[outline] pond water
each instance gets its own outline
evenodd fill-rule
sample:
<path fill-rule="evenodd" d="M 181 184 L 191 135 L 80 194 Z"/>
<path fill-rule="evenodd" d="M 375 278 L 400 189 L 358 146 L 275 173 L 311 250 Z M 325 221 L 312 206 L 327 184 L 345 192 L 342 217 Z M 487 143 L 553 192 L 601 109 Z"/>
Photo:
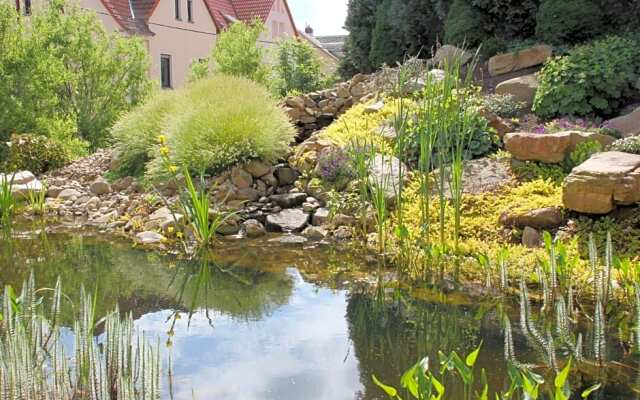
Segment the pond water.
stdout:
<path fill-rule="evenodd" d="M 58 276 L 62 278 L 64 292 L 75 302 L 81 286 L 98 292 L 97 310 L 100 315 L 118 306 L 122 312 L 132 312 L 138 328 L 159 337 L 166 355 L 171 354 L 173 375 L 173 399 L 220 399 L 345 400 L 386 398 L 370 379 L 373 373 L 384 382 L 397 386 L 403 371 L 424 356 L 429 355 L 432 365 L 436 363 L 438 350 L 467 354 L 482 341 L 483 345 L 477 368 L 486 368 L 492 388 L 503 388 L 506 382 L 506 366 L 503 360 L 503 335 L 495 309 L 462 297 L 427 300 L 439 296 L 413 296 L 397 292 L 393 301 L 382 301 L 363 285 L 377 269 L 352 252 L 328 247 L 291 248 L 260 241 L 231 242 L 221 245 L 205 259 L 188 262 L 133 248 L 128 244 L 109 240 L 98 235 L 38 234 L 17 232 L 12 241 L 0 240 L 0 283 L 19 287 L 33 270 L 39 287 L 53 287 Z M 630 382 L 635 374 L 632 367 L 619 367 L 616 380 L 599 393 L 600 398 L 634 399 Z M 522 360 L 536 360 L 536 356 L 524 346 L 524 340 L 516 335 L 516 352 Z M 452 383 L 446 390 L 457 399 L 461 389 Z M 72 314 L 68 311 L 61 316 L 67 325 Z M 164 397 L 170 398 L 168 387 Z"/>

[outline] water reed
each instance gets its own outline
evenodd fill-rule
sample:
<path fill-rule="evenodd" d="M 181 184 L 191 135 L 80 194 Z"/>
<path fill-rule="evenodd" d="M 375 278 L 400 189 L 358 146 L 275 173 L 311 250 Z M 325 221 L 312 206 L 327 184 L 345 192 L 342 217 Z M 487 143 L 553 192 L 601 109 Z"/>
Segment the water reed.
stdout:
<path fill-rule="evenodd" d="M 44 290 L 36 290 L 33 274 L 24 284 L 19 296 L 10 285 L 5 287 L 2 301 L 2 322 L 0 326 L 0 399 L 40 400 L 58 399 L 67 400 L 85 399 L 98 400 L 155 400 L 160 398 L 160 356 L 159 343 L 152 341 L 134 330 L 132 314 L 122 317 L 117 309 L 96 322 L 95 309 L 95 296 L 89 295 L 82 290 L 79 307 L 71 333 L 75 338 L 72 352 L 63 344 L 60 318 L 63 295 L 60 279 L 53 289 L 44 291 L 52 293 L 48 312 L 38 295 Z M 97 338 L 98 328 L 103 329 L 101 339 Z"/>

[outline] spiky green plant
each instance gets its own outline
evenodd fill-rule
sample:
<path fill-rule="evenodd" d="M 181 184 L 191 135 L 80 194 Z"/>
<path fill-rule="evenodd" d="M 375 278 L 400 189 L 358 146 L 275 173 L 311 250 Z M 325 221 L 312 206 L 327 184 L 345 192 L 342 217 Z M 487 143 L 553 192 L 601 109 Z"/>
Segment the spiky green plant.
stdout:
<path fill-rule="evenodd" d="M 350 144 L 348 150 L 349 157 L 358 182 L 358 196 L 361 202 L 360 213 L 360 219 L 363 235 L 366 235 L 369 229 L 367 216 L 369 200 L 369 178 L 370 164 L 371 160 L 366 149 L 373 147 L 373 143 L 361 142 L 355 137 Z M 345 125 L 348 131 L 348 126 Z"/>
<path fill-rule="evenodd" d="M 43 187 L 39 189 L 29 190 L 27 198 L 30 207 L 33 213 L 37 215 L 44 215 L 46 210 L 45 202 L 47 190 L 43 184 Z"/>
<path fill-rule="evenodd" d="M 14 175 L 9 179 L 7 175 L 0 175 L 0 224 L 5 228 L 10 227 L 12 218 L 15 211 L 16 202 L 11 191 Z"/>
<path fill-rule="evenodd" d="M 24 284 L 19 297 L 9 285 L 5 287 L 3 298 L 2 319 L 0 326 L 0 394 L 3 399 L 47 400 L 52 399 L 73 400 L 77 399 L 106 400 L 155 400 L 160 398 L 160 356 L 159 343 L 151 344 L 144 335 L 135 332 L 131 313 L 123 319 L 117 310 L 95 323 L 95 297 L 82 292 L 80 306 L 72 332 L 75 338 L 75 348 L 72 354 L 67 354 L 62 342 L 59 321 L 62 294 L 61 281 L 57 280 L 50 302 L 50 312 L 46 312 L 44 302 L 38 296 L 41 290 L 36 290 L 34 278 L 32 274 Z M 104 340 L 96 337 L 97 326 L 104 326 Z"/>

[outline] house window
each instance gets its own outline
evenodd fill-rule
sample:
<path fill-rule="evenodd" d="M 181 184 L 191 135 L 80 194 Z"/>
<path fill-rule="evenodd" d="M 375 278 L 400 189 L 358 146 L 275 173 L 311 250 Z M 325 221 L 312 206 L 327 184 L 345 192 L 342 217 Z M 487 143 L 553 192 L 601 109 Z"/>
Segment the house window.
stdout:
<path fill-rule="evenodd" d="M 163 89 L 172 88 L 171 75 L 171 55 L 161 55 L 161 85 Z"/>
<path fill-rule="evenodd" d="M 272 24 L 272 38 L 274 38 L 274 39 L 278 37 L 278 23 L 275 21 L 273 21 Z"/>
<path fill-rule="evenodd" d="M 24 15 L 31 15 L 31 0 L 24 0 Z"/>
<path fill-rule="evenodd" d="M 193 0 L 187 0 L 187 16 L 188 22 L 193 22 Z"/>
<path fill-rule="evenodd" d="M 175 8 L 175 16 L 176 20 L 181 20 L 181 6 L 180 4 L 181 0 L 174 0 Z"/>

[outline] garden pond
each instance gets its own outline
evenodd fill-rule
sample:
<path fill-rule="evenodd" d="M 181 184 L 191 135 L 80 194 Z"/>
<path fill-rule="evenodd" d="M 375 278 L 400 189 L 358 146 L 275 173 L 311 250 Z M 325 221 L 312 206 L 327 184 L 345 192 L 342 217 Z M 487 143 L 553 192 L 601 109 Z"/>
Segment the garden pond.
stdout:
<path fill-rule="evenodd" d="M 344 400 L 385 399 L 384 395 L 372 381 L 372 374 L 387 384 L 398 385 L 402 373 L 422 357 L 429 356 L 432 369 L 437 366 L 438 350 L 467 354 L 482 342 L 482 348 L 476 369 L 486 368 L 491 388 L 506 388 L 507 380 L 503 332 L 494 301 L 482 302 L 457 294 L 447 296 L 430 292 L 387 289 L 383 292 L 373 289 L 378 270 L 375 263 L 347 249 L 323 245 L 300 247 L 286 246 L 264 241 L 232 241 L 219 244 L 214 252 L 199 260 L 181 261 L 175 257 L 133 248 L 128 244 L 90 232 L 84 235 L 17 229 L 10 240 L 0 240 L 0 284 L 18 287 L 34 271 L 37 287 L 53 287 L 60 276 L 67 303 L 76 304 L 80 287 L 97 292 L 97 311 L 100 316 L 117 306 L 123 312 L 132 313 L 137 327 L 145 333 L 159 338 L 165 363 L 170 354 L 172 379 L 165 379 L 165 398 L 186 399 L 215 399 Z M 607 369 L 608 384 L 592 398 L 637 399 L 637 360 L 623 356 L 613 338 L 608 346 L 610 365 Z M 519 360 L 540 363 L 534 351 L 529 350 L 515 325 L 515 349 Z M 63 306 L 63 325 L 71 326 L 71 307 Z M 449 394 L 462 393 L 453 381 L 446 387 Z M 595 381 L 591 377 L 577 383 L 586 387 Z M 517 309 L 514 305 L 512 319 L 517 322 Z M 603 373 L 595 366 L 592 371 Z"/>

